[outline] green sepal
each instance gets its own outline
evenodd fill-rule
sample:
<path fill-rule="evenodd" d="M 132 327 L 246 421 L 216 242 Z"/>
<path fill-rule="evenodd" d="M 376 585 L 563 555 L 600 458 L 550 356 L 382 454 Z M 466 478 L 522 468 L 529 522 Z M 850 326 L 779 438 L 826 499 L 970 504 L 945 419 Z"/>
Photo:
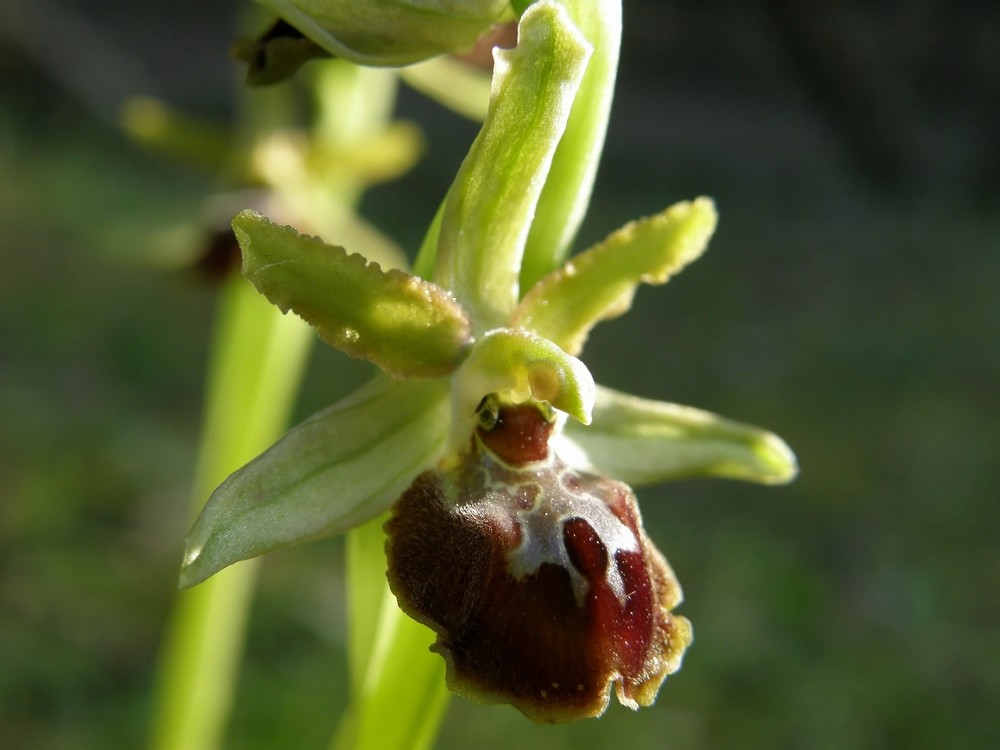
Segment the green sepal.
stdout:
<path fill-rule="evenodd" d="M 590 424 L 596 389 L 592 375 L 580 360 L 565 353 L 551 342 L 528 331 L 516 329 L 495 329 L 479 339 L 470 350 L 469 355 L 453 378 L 452 401 L 453 418 L 451 448 L 462 450 L 473 429 L 477 407 L 484 396 L 497 392 L 515 403 L 530 400 L 547 403 L 584 424 Z"/>
<path fill-rule="evenodd" d="M 454 292 L 477 323 L 476 334 L 506 324 L 518 301 L 521 260 L 527 236 L 555 149 L 563 133 L 575 95 L 591 53 L 591 46 L 577 31 L 562 6 L 545 0 L 532 5 L 521 18 L 516 48 L 496 51 L 492 94 L 487 117 L 448 194 L 440 232 L 434 280 Z"/>
<path fill-rule="evenodd" d="M 642 399 L 599 386 L 591 425 L 584 427 L 569 421 L 563 435 L 587 458 L 580 461 L 590 468 L 635 486 L 670 480 L 697 477 L 719 477 L 773 484 L 790 482 L 798 472 L 796 457 L 786 443 L 771 432 L 690 407 Z M 573 446 L 568 446 L 567 456 L 574 455 Z"/>
<path fill-rule="evenodd" d="M 464 309 L 448 292 L 431 283 L 393 269 L 385 272 L 359 255 L 350 255 L 342 248 L 326 245 L 319 239 L 302 235 L 291 228 L 277 225 L 249 209 L 240 213 L 232 224 L 243 253 L 243 274 L 256 288 L 283 311 L 292 310 L 316 328 L 325 341 L 352 356 L 367 359 L 392 375 L 403 377 L 429 377 L 449 374 L 458 366 L 470 341 L 470 322 Z"/>
<path fill-rule="evenodd" d="M 230 564 L 259 555 L 282 546 L 340 533 L 383 513 L 421 471 L 435 464 L 442 454 L 448 428 L 447 384 L 440 380 L 395 381 L 381 376 L 345 399 L 296 426 L 269 449 L 232 475 L 213 493 L 188 537 L 181 574 L 181 586 L 193 586 Z"/>
<path fill-rule="evenodd" d="M 508 7 L 507 0 L 377 0 L 257 0 L 295 27 L 319 46 L 335 56 L 360 65 L 373 66 L 402 66 L 428 59 L 445 53 L 462 51 L 472 46 L 481 35 L 502 19 Z"/>
<path fill-rule="evenodd" d="M 621 315 L 629 309 L 638 283 L 662 284 L 703 253 L 716 226 L 717 216 L 713 202 L 707 198 L 699 198 L 692 202 L 678 203 L 658 215 L 632 222 L 611 234 L 603 241 L 571 259 L 561 268 L 539 281 L 522 300 L 515 314 L 514 323 L 526 327 L 551 340 L 572 355 L 580 352 L 591 329 L 600 321 Z"/>
<path fill-rule="evenodd" d="M 548 177 L 538 202 L 536 219 L 532 224 L 525 248 L 520 280 L 523 289 L 529 288 L 564 261 L 586 212 L 605 139 L 615 85 L 622 31 L 622 0 L 560 0 L 576 27 L 592 46 L 594 51 L 575 97 L 565 130 L 554 155 Z"/>

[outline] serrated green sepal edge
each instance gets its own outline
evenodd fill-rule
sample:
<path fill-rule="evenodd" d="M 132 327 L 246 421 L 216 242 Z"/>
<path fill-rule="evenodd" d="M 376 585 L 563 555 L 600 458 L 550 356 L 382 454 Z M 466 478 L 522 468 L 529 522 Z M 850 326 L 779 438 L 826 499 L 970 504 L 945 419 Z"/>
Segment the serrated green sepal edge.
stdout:
<path fill-rule="evenodd" d="M 786 483 L 794 479 L 798 471 L 796 456 L 780 437 L 761 428 L 727 419 L 700 409 L 639 398 L 599 386 L 591 425 L 584 427 L 569 421 L 561 439 L 569 441 L 566 456 L 583 455 L 587 467 L 635 486 L 670 480 L 698 477 L 715 477 L 746 480 L 768 484 Z"/>
<path fill-rule="evenodd" d="M 715 228 L 718 216 L 711 199 L 702 197 L 690 202 L 678 203 L 657 215 L 632 222 L 614 232 L 601 242 L 569 260 L 563 267 L 540 280 L 522 300 L 514 316 L 514 324 L 523 326 L 554 342 L 570 354 L 578 354 L 582 349 L 590 330 L 600 321 L 621 315 L 630 308 L 636 288 L 640 283 L 661 284 L 702 254 Z"/>
<path fill-rule="evenodd" d="M 364 258 L 272 222 L 249 209 L 238 214 L 232 225 L 243 253 L 243 274 L 256 288 L 283 311 L 291 310 L 315 327 L 324 341 L 352 356 L 366 359 L 396 377 L 431 377 L 449 374 L 460 364 L 470 340 L 471 325 L 465 310 L 450 293 L 434 284 L 396 270 L 385 271 Z"/>
<path fill-rule="evenodd" d="M 382 375 L 348 397 L 293 428 L 268 450 L 234 473 L 213 493 L 188 537 L 181 575 L 181 586 L 195 585 L 230 564 L 287 545 L 340 533 L 384 512 L 420 472 L 436 463 L 442 454 L 449 427 L 448 387 L 444 379 L 395 381 Z"/>

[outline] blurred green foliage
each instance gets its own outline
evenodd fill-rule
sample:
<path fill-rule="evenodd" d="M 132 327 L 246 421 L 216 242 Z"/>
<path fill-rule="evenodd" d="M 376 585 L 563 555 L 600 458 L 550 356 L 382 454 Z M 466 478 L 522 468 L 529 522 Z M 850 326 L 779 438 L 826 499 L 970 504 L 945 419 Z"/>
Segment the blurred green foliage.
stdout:
<path fill-rule="evenodd" d="M 704 259 L 662 290 L 641 290 L 631 315 L 595 330 L 585 356 L 597 380 L 628 392 L 697 405 L 773 428 L 795 448 L 803 470 L 798 482 L 782 490 L 716 482 L 670 484 L 640 492 L 648 531 L 679 572 L 697 637 L 682 671 L 667 682 L 655 707 L 634 715 L 614 705 L 604 719 L 555 728 L 536 727 L 511 709 L 453 700 L 438 747 L 477 748 L 988 748 L 1000 746 L 1000 550 L 997 385 L 1000 381 L 1000 204 L 989 165 L 999 163 L 991 118 L 984 39 L 998 30 L 996 14 L 879 12 L 853 16 L 887 43 L 879 60 L 909 107 L 875 118 L 903 147 L 891 169 L 868 158 L 868 139 L 842 111 L 853 100 L 801 61 L 814 47 L 783 44 L 777 2 L 753 11 L 724 2 L 699 4 L 626 3 L 623 66 L 606 157 L 580 248 L 636 215 L 700 193 L 717 199 L 720 229 Z M 197 435 L 213 287 L 189 273 L 166 268 L 146 233 L 198 215 L 212 182 L 141 153 L 108 125 L 114 114 L 52 71 L 73 61 L 55 59 L 30 35 L 0 37 L 0 611 L 0 725 L 11 748 L 137 747 L 146 735 L 153 670 L 179 563 Z M 324 747 L 347 691 L 340 540 L 270 554 L 266 560 L 230 735 L 230 748 Z M 233 97 L 223 54 L 236 2 L 216 8 L 177 66 L 140 21 L 163 17 L 168 30 L 187 29 L 203 4 L 148 4 L 103 26 L 96 2 L 72 5 L 180 105 L 226 118 Z M 403 95 L 403 112 L 427 129 L 428 159 L 402 182 L 377 188 L 365 199 L 364 214 L 414 249 L 475 130 L 411 95 Z M 365 367 L 326 350 L 318 351 L 298 411 L 302 417 L 331 400 L 328 382 L 360 382 Z M 941 36 L 966 40 L 962 50 L 946 45 Z"/>

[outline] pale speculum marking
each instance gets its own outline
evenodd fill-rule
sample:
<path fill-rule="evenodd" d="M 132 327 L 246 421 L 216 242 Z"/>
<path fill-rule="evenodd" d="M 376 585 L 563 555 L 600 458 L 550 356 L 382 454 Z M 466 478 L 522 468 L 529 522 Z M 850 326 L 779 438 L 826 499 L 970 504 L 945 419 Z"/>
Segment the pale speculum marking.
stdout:
<path fill-rule="evenodd" d="M 639 542 L 632 530 L 617 518 L 603 499 L 580 488 L 570 489 L 571 484 L 563 480 L 574 471 L 551 453 L 546 460 L 533 463 L 523 468 L 491 466 L 488 496 L 499 486 L 505 487 L 505 494 L 514 491 L 519 486 L 534 500 L 529 508 L 515 511 L 515 520 L 521 532 L 521 543 L 507 553 L 508 571 L 518 580 L 535 573 L 546 563 L 557 565 L 568 572 L 576 603 L 583 607 L 589 587 L 589 581 L 573 564 L 565 543 L 564 526 L 570 520 L 579 519 L 587 523 L 604 546 L 607 556 L 605 581 L 621 606 L 625 606 L 627 596 L 616 558 L 617 552 L 638 552 Z"/>

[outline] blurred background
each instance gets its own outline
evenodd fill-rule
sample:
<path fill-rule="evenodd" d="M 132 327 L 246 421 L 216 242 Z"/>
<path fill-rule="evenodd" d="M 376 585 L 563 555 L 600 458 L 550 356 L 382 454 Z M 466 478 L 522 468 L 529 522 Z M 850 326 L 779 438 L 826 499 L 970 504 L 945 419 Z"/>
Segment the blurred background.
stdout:
<path fill-rule="evenodd" d="M 648 531 L 678 572 L 697 637 L 681 672 L 667 681 L 655 707 L 634 714 L 614 704 L 603 719 L 558 728 L 536 727 L 512 709 L 452 700 L 438 748 L 1000 748 L 1000 460 L 1000 398 L 1000 5 L 983 2 L 769 2 L 624 0 L 625 34 L 616 105 L 595 197 L 577 247 L 678 200 L 708 193 L 718 202 L 722 223 L 707 255 L 665 288 L 640 290 L 632 314 L 597 329 L 584 356 L 599 382 L 648 397 L 691 404 L 772 428 L 798 452 L 802 477 L 783 489 L 701 480 L 645 489 L 640 494 Z M 0 9 L 0 721 L 4 746 L 23 748 L 139 747 L 145 742 L 157 654 L 175 587 L 201 419 L 202 391 L 215 296 L 214 284 L 171 263 L 151 236 L 200 216 L 216 181 L 135 147 L 119 129 L 119 108 L 130 95 L 157 96 L 183 112 L 224 123 L 236 118 L 240 70 L 226 55 L 247 4 L 185 0 L 5 0 Z M 346 695 L 340 539 L 271 554 L 265 562 L 227 747 L 325 748 Z M 367 193 L 361 211 L 412 252 L 475 133 L 475 127 L 404 88 L 398 111 L 424 129 L 426 156 L 407 177 Z M 366 376 L 363 366 L 318 346 L 295 414 L 303 418 Z"/>

